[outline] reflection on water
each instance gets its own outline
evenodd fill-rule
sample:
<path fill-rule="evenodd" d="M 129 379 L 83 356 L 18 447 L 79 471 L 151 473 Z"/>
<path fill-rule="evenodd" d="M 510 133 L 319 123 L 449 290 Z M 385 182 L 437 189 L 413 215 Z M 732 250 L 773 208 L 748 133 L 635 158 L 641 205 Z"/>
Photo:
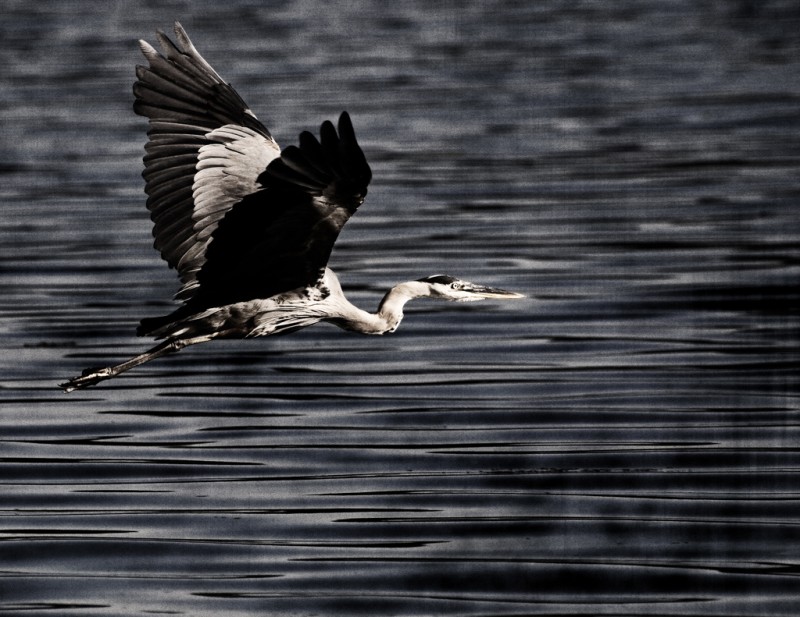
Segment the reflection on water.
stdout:
<path fill-rule="evenodd" d="M 0 29 L 3 35 L 0 261 L 3 354 L 0 400 L 0 613 L 71 615 L 204 614 L 530 615 L 534 614 L 797 615 L 800 485 L 798 443 L 798 169 L 800 165 L 797 12 L 789 3 L 639 3 L 621 8 L 555 3 L 468 3 L 457 10 L 363 2 L 329 9 L 304 1 L 273 10 L 245 3 L 100 11 L 86 1 L 11 6 Z M 180 17 L 199 47 L 287 145 L 298 132 L 348 108 L 375 175 L 368 202 L 343 232 L 332 261 L 354 303 L 373 309 L 385 287 L 440 271 L 527 294 L 519 303 L 414 304 L 397 334 L 381 338 L 357 337 L 323 325 L 283 338 L 213 343 L 143 366 L 97 389 L 64 396 L 53 386 L 83 368 L 136 354 L 147 344 L 132 335 L 139 317 L 164 313 L 177 284 L 151 249 L 139 174 L 144 125 L 129 109 L 136 40 Z"/>

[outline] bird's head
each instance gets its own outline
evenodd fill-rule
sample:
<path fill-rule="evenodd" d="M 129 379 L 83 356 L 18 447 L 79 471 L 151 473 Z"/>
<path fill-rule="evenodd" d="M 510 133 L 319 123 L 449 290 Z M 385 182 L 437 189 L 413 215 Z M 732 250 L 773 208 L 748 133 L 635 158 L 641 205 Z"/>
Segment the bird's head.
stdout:
<path fill-rule="evenodd" d="M 524 298 L 525 296 L 517 293 L 460 280 L 446 275 L 432 275 L 419 280 L 419 282 L 426 284 L 430 291 L 430 297 L 462 302 L 476 301 L 489 298 L 498 299 L 515 299 Z"/>

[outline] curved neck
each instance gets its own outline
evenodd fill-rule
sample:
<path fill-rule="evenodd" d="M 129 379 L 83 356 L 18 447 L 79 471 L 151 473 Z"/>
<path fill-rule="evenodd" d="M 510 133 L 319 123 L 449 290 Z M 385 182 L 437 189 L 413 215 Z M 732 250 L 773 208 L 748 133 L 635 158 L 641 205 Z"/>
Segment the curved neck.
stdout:
<path fill-rule="evenodd" d="M 430 289 L 427 284 L 417 281 L 410 281 L 396 285 L 385 295 L 380 304 L 377 315 L 386 321 L 386 324 L 390 326 L 387 331 L 392 332 L 398 327 L 404 315 L 403 310 L 405 304 L 409 301 L 418 298 L 430 296 Z"/>
<path fill-rule="evenodd" d="M 410 300 L 431 295 L 429 285 L 419 281 L 410 281 L 396 285 L 385 295 L 380 304 L 377 313 L 369 313 L 358 308 L 348 302 L 348 308 L 333 322 L 345 329 L 367 334 L 382 334 L 395 331 L 403 317 L 403 307 Z"/>

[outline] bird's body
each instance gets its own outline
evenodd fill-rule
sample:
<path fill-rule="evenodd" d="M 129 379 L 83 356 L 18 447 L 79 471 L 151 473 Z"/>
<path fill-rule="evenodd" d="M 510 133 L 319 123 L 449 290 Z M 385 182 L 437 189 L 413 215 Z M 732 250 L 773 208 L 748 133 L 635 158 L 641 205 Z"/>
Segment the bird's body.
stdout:
<path fill-rule="evenodd" d="M 321 125 L 319 140 L 309 132 L 300 133 L 299 145 L 280 149 L 267 128 L 257 119 L 237 93 L 197 52 L 182 27 L 176 23 L 175 32 L 180 48 L 159 32 L 163 55 L 143 40 L 139 44 L 150 66 L 137 68 L 134 111 L 150 119 L 144 175 L 157 251 L 178 274 L 183 285 L 175 297 L 184 303 L 167 316 L 143 319 L 137 333 L 165 340 L 150 350 L 120 364 L 100 369 L 91 369 L 61 385 L 67 391 L 90 386 L 150 360 L 194 344 L 221 338 L 248 338 L 290 332 L 323 321 L 366 335 L 394 332 L 402 319 L 405 302 L 422 296 L 462 301 L 523 296 L 438 275 L 396 285 L 385 295 L 376 313 L 366 312 L 347 301 L 336 275 L 326 266 L 338 234 L 365 199 L 372 172 L 356 140 L 349 114 L 342 112 L 336 129 L 328 120 Z"/>
<path fill-rule="evenodd" d="M 361 310 L 346 299 L 334 271 L 326 268 L 323 278 L 315 285 L 293 290 L 264 299 L 253 299 L 226 305 L 212 307 L 180 319 L 172 320 L 161 329 L 152 332 L 155 336 L 186 338 L 204 336 L 215 338 L 245 338 L 287 333 L 325 320 L 348 330 L 357 331 L 364 334 L 382 334 L 394 331 L 403 317 L 402 306 L 412 297 L 407 293 L 403 293 L 405 286 L 395 288 L 388 294 L 375 314 Z"/>

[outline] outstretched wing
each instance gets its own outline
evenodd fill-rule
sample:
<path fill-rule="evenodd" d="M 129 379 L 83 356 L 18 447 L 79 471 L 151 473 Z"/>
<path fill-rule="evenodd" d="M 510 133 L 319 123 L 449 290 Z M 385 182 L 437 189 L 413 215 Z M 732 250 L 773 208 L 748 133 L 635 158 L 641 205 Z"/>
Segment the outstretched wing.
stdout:
<path fill-rule="evenodd" d="M 308 132 L 301 133 L 298 146 L 289 146 L 281 152 L 267 129 L 258 121 L 241 98 L 198 53 L 179 23 L 174 24 L 180 48 L 159 32 L 163 55 L 144 41 L 139 42 L 150 67 L 137 67 L 135 111 L 151 119 L 144 170 L 148 203 L 154 225 L 155 246 L 170 266 L 177 269 L 183 285 L 177 296 L 193 310 L 275 295 L 319 282 L 340 230 L 363 201 L 372 173 L 356 140 L 349 116 L 342 112 L 336 129 L 328 120 L 321 125 L 319 140 Z"/>
<path fill-rule="evenodd" d="M 147 203 L 154 226 L 155 247 L 172 268 L 177 270 L 183 285 L 176 298 L 189 299 L 197 292 L 198 274 L 205 262 L 207 248 L 218 225 L 233 206 L 262 188 L 257 178 L 279 154 L 279 148 L 267 129 L 252 113 L 239 95 L 198 53 L 183 28 L 176 21 L 175 32 L 179 47 L 160 31 L 158 35 L 163 55 L 143 40 L 139 45 L 150 66 L 137 66 L 138 81 L 134 84 L 135 112 L 150 119 L 143 175 L 146 181 Z"/>
<path fill-rule="evenodd" d="M 264 188 L 247 196 L 230 210 L 214 231 L 206 255 L 206 260 L 197 277 L 200 286 L 192 302 L 202 307 L 217 306 L 254 298 L 267 298 L 282 292 L 316 284 L 322 277 L 334 244 L 342 228 L 364 200 L 372 173 L 357 142 L 349 115 L 343 111 L 338 122 L 338 131 L 329 120 L 321 124 L 319 140 L 308 132 L 300 133 L 298 146 L 288 146 L 257 179 Z"/>

